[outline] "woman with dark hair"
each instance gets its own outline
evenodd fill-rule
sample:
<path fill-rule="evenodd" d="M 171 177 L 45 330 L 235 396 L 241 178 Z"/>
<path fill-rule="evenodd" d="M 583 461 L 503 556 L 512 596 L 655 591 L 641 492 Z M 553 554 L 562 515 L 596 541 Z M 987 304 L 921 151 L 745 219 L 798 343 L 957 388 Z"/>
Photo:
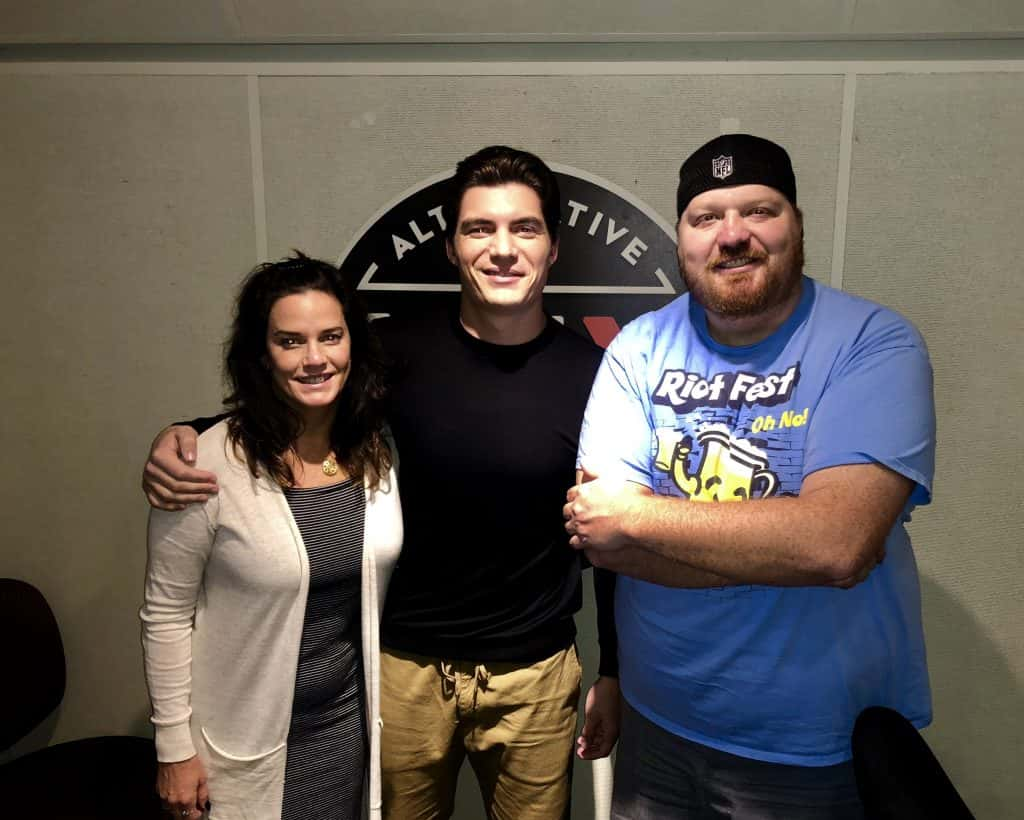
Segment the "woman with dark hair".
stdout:
<path fill-rule="evenodd" d="M 381 353 L 360 300 L 335 266 L 296 253 L 295 257 L 257 267 L 242 284 L 226 356 L 227 416 L 199 437 L 198 462 L 218 475 L 220 492 L 209 500 L 177 512 L 151 511 L 142 639 L 159 763 L 157 790 L 175 816 L 260 820 L 306 818 L 345 820 L 380 813 L 379 724 L 379 618 L 387 583 L 401 544 L 401 515 L 392 454 L 383 425 L 384 380 Z"/>

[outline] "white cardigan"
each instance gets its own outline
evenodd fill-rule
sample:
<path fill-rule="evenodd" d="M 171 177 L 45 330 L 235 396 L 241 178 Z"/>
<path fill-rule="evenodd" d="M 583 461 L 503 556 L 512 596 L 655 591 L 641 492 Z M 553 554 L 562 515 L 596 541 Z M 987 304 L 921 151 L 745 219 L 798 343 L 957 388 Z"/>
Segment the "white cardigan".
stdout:
<path fill-rule="evenodd" d="M 266 476 L 255 479 L 228 442 L 226 422 L 220 422 L 198 437 L 197 465 L 218 475 L 219 493 L 203 504 L 192 505 L 180 512 L 150 511 L 145 601 L 140 613 L 146 674 L 152 706 L 158 760 L 179 762 L 198 753 L 208 773 L 213 819 L 279 820 L 282 802 L 286 749 L 309 580 L 308 560 L 302 539 L 281 488 Z M 361 589 L 362 646 L 369 739 L 369 779 L 364 790 L 368 817 L 380 817 L 379 622 L 388 581 L 402 542 L 402 520 L 394 468 L 373 494 L 367 489 Z"/>

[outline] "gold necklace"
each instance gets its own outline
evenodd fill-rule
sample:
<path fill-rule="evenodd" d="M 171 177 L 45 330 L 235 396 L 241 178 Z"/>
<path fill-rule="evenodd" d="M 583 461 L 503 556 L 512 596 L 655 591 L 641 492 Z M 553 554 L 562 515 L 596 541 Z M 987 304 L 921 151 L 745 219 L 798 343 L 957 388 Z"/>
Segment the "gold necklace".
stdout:
<path fill-rule="evenodd" d="M 321 464 L 321 468 L 324 475 L 331 477 L 337 475 L 339 471 L 339 466 L 332 451 Z"/>

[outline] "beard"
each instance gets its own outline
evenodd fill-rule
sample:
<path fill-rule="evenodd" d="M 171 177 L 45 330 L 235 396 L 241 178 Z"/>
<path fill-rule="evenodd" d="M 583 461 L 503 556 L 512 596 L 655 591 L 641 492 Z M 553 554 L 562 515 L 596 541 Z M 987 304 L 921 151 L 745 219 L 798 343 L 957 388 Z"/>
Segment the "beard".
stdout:
<path fill-rule="evenodd" d="M 791 251 L 775 258 L 751 249 L 722 253 L 696 274 L 681 263 L 684 283 L 694 299 L 708 311 L 722 317 L 737 318 L 754 316 L 763 313 L 785 302 L 799 286 L 804 265 L 804 244 L 802 234 L 797 239 Z M 731 274 L 713 269 L 720 263 L 741 258 L 750 258 L 766 264 L 763 275 L 754 279 L 747 274 Z"/>

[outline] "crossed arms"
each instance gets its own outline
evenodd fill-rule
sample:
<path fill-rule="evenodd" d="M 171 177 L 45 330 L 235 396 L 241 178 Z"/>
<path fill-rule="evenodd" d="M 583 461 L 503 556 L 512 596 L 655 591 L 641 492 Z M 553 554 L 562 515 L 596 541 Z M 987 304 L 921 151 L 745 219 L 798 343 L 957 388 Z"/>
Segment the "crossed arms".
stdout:
<path fill-rule="evenodd" d="M 569 489 L 563 512 L 572 547 L 583 550 L 593 565 L 664 586 L 699 588 L 754 584 L 785 586 L 821 585 L 848 588 L 862 581 L 884 557 L 885 539 L 906 504 L 915 482 L 878 463 L 842 465 L 816 471 L 805 478 L 799 496 L 726 503 L 700 503 L 655 494 L 647 487 L 628 481 L 618 482 L 579 470 L 576 485 Z"/>

